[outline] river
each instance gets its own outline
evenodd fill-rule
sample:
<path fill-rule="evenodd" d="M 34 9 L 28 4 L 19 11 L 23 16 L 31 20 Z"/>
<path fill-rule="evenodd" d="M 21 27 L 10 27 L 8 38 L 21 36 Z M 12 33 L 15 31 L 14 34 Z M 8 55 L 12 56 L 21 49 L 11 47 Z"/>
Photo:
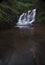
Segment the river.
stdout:
<path fill-rule="evenodd" d="M 0 30 L 0 65 L 45 65 L 45 25 L 37 25 L 27 28 L 20 28 L 22 29 L 18 28 L 14 28 L 5 30 L 4 29 Z"/>

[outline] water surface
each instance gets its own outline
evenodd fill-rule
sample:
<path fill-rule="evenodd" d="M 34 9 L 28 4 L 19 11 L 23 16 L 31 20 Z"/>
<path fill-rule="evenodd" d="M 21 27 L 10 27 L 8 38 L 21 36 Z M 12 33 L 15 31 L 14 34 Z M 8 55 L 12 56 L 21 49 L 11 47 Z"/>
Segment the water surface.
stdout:
<path fill-rule="evenodd" d="M 18 27 L 13 29 L 1 30 L 0 31 L 0 65 L 45 65 L 45 26 L 43 25 L 34 25 L 36 26 L 25 28 L 18 28 Z"/>

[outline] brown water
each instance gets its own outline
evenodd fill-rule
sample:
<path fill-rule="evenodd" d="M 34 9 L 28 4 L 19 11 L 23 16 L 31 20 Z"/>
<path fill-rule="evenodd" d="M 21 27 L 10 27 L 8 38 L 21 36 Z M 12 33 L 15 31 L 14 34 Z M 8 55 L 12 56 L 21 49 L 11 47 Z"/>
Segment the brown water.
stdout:
<path fill-rule="evenodd" d="M 0 31 L 0 65 L 45 65 L 45 26 L 43 25 L 36 25 L 33 27 L 31 27 L 27 29 L 28 28 L 23 28 L 21 29 L 17 28 L 13 29 L 1 30 Z"/>

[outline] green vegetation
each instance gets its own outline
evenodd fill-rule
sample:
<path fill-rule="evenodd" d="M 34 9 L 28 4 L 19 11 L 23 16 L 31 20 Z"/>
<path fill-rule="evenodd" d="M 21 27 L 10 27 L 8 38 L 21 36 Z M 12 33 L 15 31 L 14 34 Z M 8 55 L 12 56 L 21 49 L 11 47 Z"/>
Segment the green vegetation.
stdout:
<path fill-rule="evenodd" d="M 45 11 L 41 10 L 43 11 L 39 11 L 36 17 L 36 23 L 45 23 Z"/>
<path fill-rule="evenodd" d="M 6 24 L 13 25 L 13 23 L 17 21 L 18 16 L 23 12 L 25 12 L 29 10 L 32 6 L 32 4 L 20 2 L 13 0 L 15 1 L 10 0 L 12 1 L 9 0 L 8 2 L 4 1 L 1 3 L 0 4 L 0 25 Z"/>
<path fill-rule="evenodd" d="M 5 0 L 1 2 L 0 5 L 0 26 L 6 25 L 6 24 L 10 26 L 11 24 L 11 26 L 15 23 L 16 23 L 19 17 L 19 15 L 23 13 L 24 12 L 28 11 L 29 9 L 36 8 L 37 10 L 36 21 L 34 22 L 39 23 L 45 23 L 45 4 L 44 0 L 34 0 L 36 1 L 32 0 L 28 0 L 30 1 L 26 0 L 25 1 L 25 2 L 20 2 L 25 0 L 18 0 L 19 1 L 13 0 Z M 24 3 L 27 1 L 29 2 L 28 3 Z"/>
<path fill-rule="evenodd" d="M 35 4 L 35 5 L 38 11 L 37 12 L 36 19 L 36 23 L 43 23 L 41 24 L 45 23 L 45 0 L 35 0 L 38 2 L 36 3 Z"/>

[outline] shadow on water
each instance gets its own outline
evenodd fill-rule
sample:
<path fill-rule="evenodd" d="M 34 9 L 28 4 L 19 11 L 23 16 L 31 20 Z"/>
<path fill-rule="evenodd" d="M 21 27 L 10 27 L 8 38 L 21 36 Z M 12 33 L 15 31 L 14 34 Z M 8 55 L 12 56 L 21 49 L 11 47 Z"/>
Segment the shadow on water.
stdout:
<path fill-rule="evenodd" d="M 45 65 L 45 26 L 43 25 L 35 25 L 34 27 L 26 28 L 18 29 L 20 28 L 10 29 L 4 30 L 0 30 L 0 65 Z"/>

